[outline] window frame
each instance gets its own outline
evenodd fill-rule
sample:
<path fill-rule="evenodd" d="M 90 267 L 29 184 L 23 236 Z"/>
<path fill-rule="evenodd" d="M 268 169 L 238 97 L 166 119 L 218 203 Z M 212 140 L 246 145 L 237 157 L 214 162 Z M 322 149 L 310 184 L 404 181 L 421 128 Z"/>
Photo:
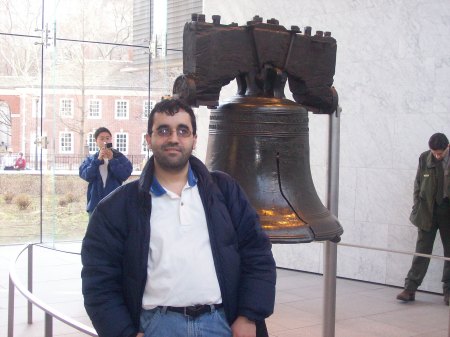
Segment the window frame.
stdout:
<path fill-rule="evenodd" d="M 66 131 L 61 131 L 59 132 L 58 141 L 58 149 L 60 154 L 74 154 L 75 151 L 74 146 L 74 132 L 65 130 Z M 62 144 L 63 138 L 66 135 L 70 135 L 70 150 L 64 150 L 63 147 L 64 145 Z"/>
<path fill-rule="evenodd" d="M 60 98 L 59 103 L 59 116 L 62 118 L 73 118 L 74 116 L 74 100 L 73 98 L 69 98 L 63 97 L 65 98 Z M 66 102 L 70 102 L 70 114 L 67 114 L 66 110 L 67 106 L 64 103 Z"/>
<path fill-rule="evenodd" d="M 149 116 L 151 111 L 154 107 L 156 103 L 156 100 L 144 100 L 143 103 L 143 107 L 142 118 L 144 119 L 148 119 Z"/>
<path fill-rule="evenodd" d="M 121 131 L 114 134 L 114 141 L 115 149 L 117 149 L 117 150 L 125 155 L 129 154 L 128 153 L 129 147 L 129 134 L 126 132 Z M 125 146 L 123 147 L 121 143 L 123 142 L 120 140 L 119 139 L 120 136 L 124 136 L 125 142 Z"/>
<path fill-rule="evenodd" d="M 88 113 L 87 115 L 88 119 L 101 119 L 102 117 L 102 100 L 97 98 L 92 98 L 88 100 Z M 96 116 L 92 115 L 91 107 L 91 103 L 95 101 L 98 102 L 98 115 Z"/>
<path fill-rule="evenodd" d="M 86 138 L 86 144 L 88 147 L 88 152 L 91 154 L 93 154 L 97 152 L 98 151 L 98 147 L 94 137 L 94 131 L 90 132 L 88 132 Z M 91 145 L 92 147 L 95 150 L 91 150 Z"/>
<path fill-rule="evenodd" d="M 117 99 L 115 100 L 114 111 L 114 118 L 120 120 L 125 120 L 129 119 L 130 109 L 130 104 L 129 100 L 123 99 Z M 122 103 L 126 103 L 126 108 L 125 115 L 127 116 L 119 116 L 119 110 L 118 112 L 119 104 Z"/>

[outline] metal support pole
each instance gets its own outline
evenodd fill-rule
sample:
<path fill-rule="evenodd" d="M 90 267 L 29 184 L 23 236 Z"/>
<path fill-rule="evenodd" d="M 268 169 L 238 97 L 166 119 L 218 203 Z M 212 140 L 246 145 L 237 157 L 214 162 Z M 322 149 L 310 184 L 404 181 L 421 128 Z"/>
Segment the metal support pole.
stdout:
<path fill-rule="evenodd" d="M 9 276 L 9 284 L 8 305 L 8 337 L 13 337 L 14 321 L 14 308 L 15 304 L 14 301 L 14 294 L 15 288 L 13 282 Z"/>
<path fill-rule="evenodd" d="M 45 315 L 45 337 L 52 337 L 53 335 L 53 318 L 50 314 L 46 312 Z"/>
<path fill-rule="evenodd" d="M 323 314 L 323 337 L 335 337 L 335 332 L 336 295 L 337 255 L 337 243 L 326 241 L 324 245 L 324 291 Z M 329 126 L 329 144 L 328 151 L 329 151 L 328 186 L 327 194 L 328 194 L 327 206 L 331 213 L 338 217 L 339 183 L 339 167 L 340 123 L 340 106 L 335 113 L 330 115 Z"/>
<path fill-rule="evenodd" d="M 31 294 L 33 291 L 33 245 L 30 244 L 28 247 L 28 273 L 27 277 L 28 281 L 28 290 Z M 27 305 L 28 309 L 28 324 L 32 324 L 33 323 L 32 302 L 28 301 Z"/>

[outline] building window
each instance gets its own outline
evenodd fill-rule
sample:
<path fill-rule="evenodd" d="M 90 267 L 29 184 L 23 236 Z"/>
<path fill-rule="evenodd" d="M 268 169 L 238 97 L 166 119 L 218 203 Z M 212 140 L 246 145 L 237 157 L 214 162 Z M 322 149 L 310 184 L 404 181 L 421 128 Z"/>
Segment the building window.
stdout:
<path fill-rule="evenodd" d="M 148 148 L 149 148 L 146 140 L 146 133 L 143 133 L 142 136 L 142 141 L 141 145 L 142 143 L 141 153 L 143 154 L 147 154 Z"/>
<path fill-rule="evenodd" d="M 60 116 L 63 117 L 73 117 L 73 99 L 61 99 L 60 102 Z"/>
<path fill-rule="evenodd" d="M 117 133 L 115 137 L 115 148 L 119 151 L 125 154 L 129 153 L 128 152 L 128 134 L 124 133 Z"/>
<path fill-rule="evenodd" d="M 124 100 L 116 100 L 115 103 L 115 118 L 118 119 L 128 119 L 129 103 L 128 101 Z"/>
<path fill-rule="evenodd" d="M 148 145 L 146 139 L 146 133 L 143 133 L 142 136 L 142 143 L 141 154 L 144 154 L 149 157 L 152 156 L 153 152 L 152 151 Z"/>
<path fill-rule="evenodd" d="M 96 119 L 100 119 L 101 117 L 101 108 L 102 108 L 101 104 L 101 100 L 97 99 L 90 99 L 88 103 L 88 118 Z"/>
<path fill-rule="evenodd" d="M 143 109 L 143 118 L 148 118 L 149 115 L 152 109 L 153 109 L 156 102 L 153 100 L 147 101 L 149 100 L 145 100 L 144 102 Z"/>
<path fill-rule="evenodd" d="M 91 154 L 96 152 L 97 150 L 97 145 L 94 136 L 94 132 L 89 132 L 87 136 L 87 143 L 89 151 Z"/>
<path fill-rule="evenodd" d="M 60 135 L 59 140 L 60 138 L 59 145 L 60 153 L 73 153 L 73 133 L 71 132 L 61 132 Z"/>

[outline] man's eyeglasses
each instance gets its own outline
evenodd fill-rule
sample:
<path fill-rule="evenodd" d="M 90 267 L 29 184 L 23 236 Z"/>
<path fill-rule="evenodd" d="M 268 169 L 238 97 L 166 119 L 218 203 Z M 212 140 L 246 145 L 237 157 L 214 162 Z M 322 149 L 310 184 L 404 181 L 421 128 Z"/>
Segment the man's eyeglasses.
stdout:
<path fill-rule="evenodd" d="M 152 133 L 156 132 L 156 134 L 160 137 L 166 138 L 171 136 L 172 135 L 174 130 L 171 128 L 167 126 L 161 126 L 156 129 L 156 131 L 152 131 Z M 175 129 L 177 137 L 185 138 L 190 137 L 192 133 L 190 129 L 188 127 L 184 126 L 179 126 Z"/>

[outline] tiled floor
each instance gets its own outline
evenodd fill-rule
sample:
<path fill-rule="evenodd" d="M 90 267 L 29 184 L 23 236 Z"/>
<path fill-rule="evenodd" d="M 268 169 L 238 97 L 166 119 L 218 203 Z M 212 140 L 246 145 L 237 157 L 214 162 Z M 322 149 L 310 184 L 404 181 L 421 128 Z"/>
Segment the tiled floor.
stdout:
<path fill-rule="evenodd" d="M 441 295 L 418 292 L 414 303 L 399 303 L 394 296 L 399 292 L 398 288 L 342 279 L 338 279 L 337 285 L 335 337 L 448 337 L 449 317 L 449 308 L 444 306 Z M 322 331 L 323 279 L 321 275 L 278 269 L 277 294 L 275 312 L 267 321 L 271 337 L 324 337 Z M 34 247 L 34 294 L 60 312 L 86 325 L 91 325 L 83 307 L 80 286 L 80 259 L 78 254 L 68 254 Z M 38 307 L 33 310 L 33 324 L 27 325 L 27 305 L 22 295 L 16 290 L 15 295 L 15 314 L 14 337 L 33 337 L 44 336 L 44 314 Z M 12 260 L 24 246 L 0 246 L 0 336 L 7 336 L 8 273 Z M 87 336 L 55 320 L 53 328 L 54 336 L 76 337 Z M 26 254 L 17 262 L 17 275 L 26 285 Z M 57 245 L 58 249 L 75 252 L 79 250 L 79 244 Z"/>

